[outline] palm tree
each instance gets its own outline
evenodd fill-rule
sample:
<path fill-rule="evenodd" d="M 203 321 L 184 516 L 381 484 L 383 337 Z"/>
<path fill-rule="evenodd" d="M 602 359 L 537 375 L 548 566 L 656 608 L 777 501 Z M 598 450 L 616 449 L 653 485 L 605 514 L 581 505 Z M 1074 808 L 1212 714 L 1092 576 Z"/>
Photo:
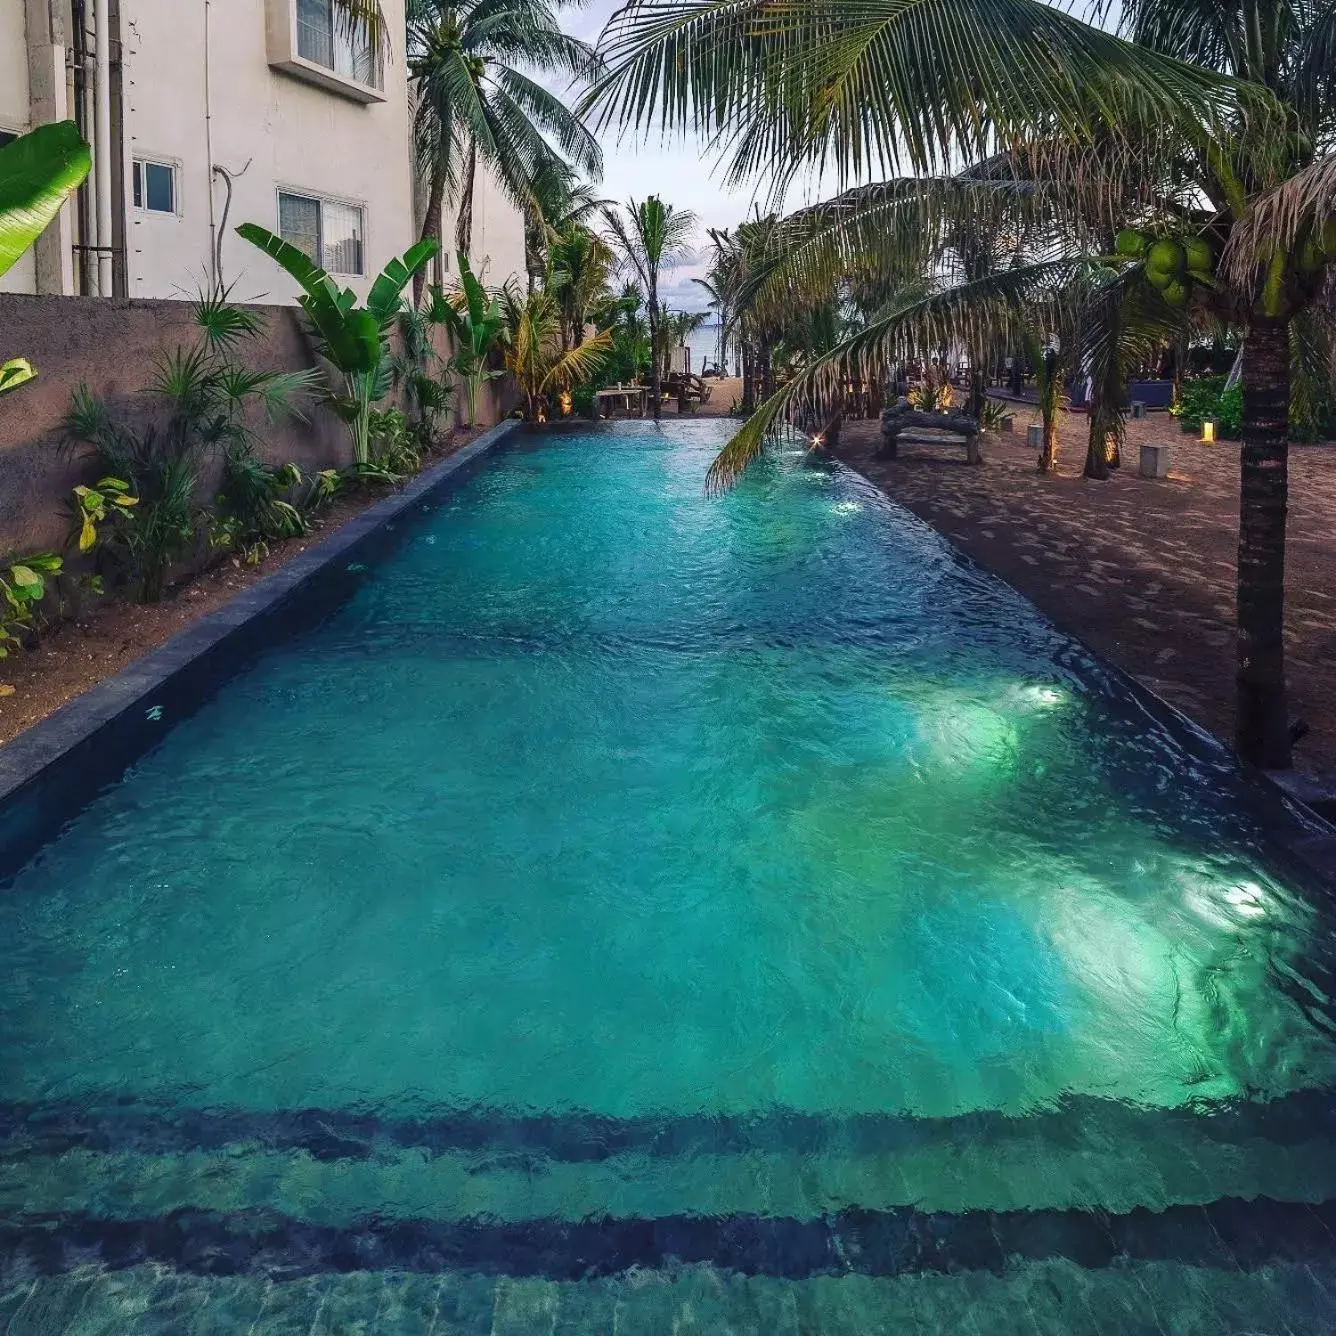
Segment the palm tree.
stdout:
<path fill-rule="evenodd" d="M 587 226 L 594 215 L 614 202 L 599 197 L 593 184 L 581 180 L 570 164 L 555 162 L 543 167 L 531 184 L 531 202 L 525 216 L 526 265 L 529 290 L 533 291 L 548 272 L 553 244 L 573 226 Z"/>
<path fill-rule="evenodd" d="M 659 347 L 660 311 L 658 284 L 662 268 L 683 262 L 690 254 L 689 243 L 697 222 L 694 214 L 664 204 L 658 196 L 651 196 L 638 204 L 633 200 L 628 203 L 625 213 L 609 208 L 604 215 L 624 268 L 635 276 L 646 294 L 651 351 Z M 659 358 L 651 355 L 651 395 L 655 420 L 661 416 Z"/>
<path fill-rule="evenodd" d="M 725 484 L 759 449 L 770 426 L 802 397 L 854 366 L 877 373 L 906 342 L 908 329 L 1018 335 L 1038 302 L 1083 306 L 1082 368 L 1101 391 L 1091 425 L 1095 471 L 1121 425 L 1119 366 L 1158 336 L 1178 337 L 1193 318 L 1222 320 L 1246 331 L 1239 557 L 1236 746 L 1252 762 L 1281 768 L 1291 761 L 1282 635 L 1291 343 L 1298 331 L 1331 322 L 1318 303 L 1325 274 L 1336 258 L 1336 162 L 1332 149 L 1336 120 L 1336 8 L 1241 1 L 1130 0 L 1119 36 L 1038 0 L 801 0 L 767 23 L 765 0 L 713 0 L 682 8 L 661 0 L 633 0 L 610 23 L 601 46 L 609 65 L 585 104 L 630 126 L 694 127 L 731 146 L 730 179 L 767 171 L 780 186 L 816 164 L 846 178 L 910 168 L 916 175 L 862 197 L 851 191 L 763 282 L 789 281 L 804 265 L 830 271 L 856 253 L 862 265 L 897 262 L 898 216 L 937 228 L 968 200 L 1006 197 L 991 178 L 942 186 L 944 164 L 989 162 L 999 144 L 1014 145 L 1011 207 L 1019 221 L 1036 200 L 1068 227 L 1057 256 L 1037 255 L 993 278 L 887 313 L 808 368 L 748 422 L 717 463 L 711 481 Z M 1105 265 L 1115 230 L 1133 222 L 1151 233 L 1144 248 Z"/>
<path fill-rule="evenodd" d="M 661 325 L 661 361 L 664 375 L 671 374 L 671 360 L 672 352 L 675 348 L 684 346 L 687 339 L 697 330 L 703 326 L 708 318 L 708 312 L 671 312 L 665 308 L 662 314 Z"/>
<path fill-rule="evenodd" d="M 601 331 L 577 347 L 568 347 L 563 338 L 561 309 L 555 296 L 550 291 L 532 293 L 522 300 L 509 288 L 503 295 L 508 332 L 505 357 L 507 367 L 525 398 L 525 416 L 531 419 L 539 417 L 550 393 L 567 393 L 575 386 L 589 381 L 602 369 L 612 352 L 613 338 L 609 331 Z"/>
<path fill-rule="evenodd" d="M 616 260 L 605 238 L 577 222 L 570 222 L 550 243 L 549 260 L 549 288 L 559 302 L 562 317 L 561 334 L 564 347 L 579 347 L 584 340 L 584 331 L 590 311 L 605 292 Z"/>
<path fill-rule="evenodd" d="M 558 97 L 518 67 L 522 65 L 539 74 L 564 74 L 580 79 L 598 70 L 598 59 L 588 44 L 563 32 L 548 0 L 407 0 L 407 63 L 414 104 L 414 139 L 421 174 L 429 189 L 422 237 L 440 239 L 441 207 L 448 193 L 459 201 L 454 248 L 467 254 L 471 249 L 475 177 L 480 163 L 492 171 L 508 198 L 527 215 L 535 208 L 535 189 L 571 163 L 595 178 L 601 173 L 601 150 L 581 118 Z"/>

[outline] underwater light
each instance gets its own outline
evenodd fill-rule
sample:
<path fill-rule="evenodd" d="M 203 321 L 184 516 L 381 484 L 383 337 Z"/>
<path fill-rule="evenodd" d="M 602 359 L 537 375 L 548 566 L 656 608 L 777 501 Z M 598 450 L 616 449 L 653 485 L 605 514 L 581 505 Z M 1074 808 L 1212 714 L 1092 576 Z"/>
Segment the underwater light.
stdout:
<path fill-rule="evenodd" d="M 1017 694 L 1021 703 L 1032 709 L 1052 709 L 1065 703 L 1067 695 L 1063 690 L 1049 685 L 1028 685 L 1019 688 Z"/>
<path fill-rule="evenodd" d="M 1265 915 L 1264 891 L 1256 883 L 1246 882 L 1231 888 L 1225 893 L 1225 899 L 1238 913 L 1246 917 L 1257 917 Z"/>

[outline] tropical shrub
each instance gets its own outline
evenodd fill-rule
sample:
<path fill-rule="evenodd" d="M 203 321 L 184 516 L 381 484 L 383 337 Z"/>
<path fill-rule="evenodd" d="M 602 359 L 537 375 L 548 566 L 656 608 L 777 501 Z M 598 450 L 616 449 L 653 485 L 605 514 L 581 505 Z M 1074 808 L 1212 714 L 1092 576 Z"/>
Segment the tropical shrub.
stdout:
<path fill-rule="evenodd" d="M 432 319 L 446 327 L 455 347 L 450 363 L 465 382 L 468 427 L 476 426 L 478 396 L 485 383 L 503 376 L 504 372 L 491 366 L 490 359 L 506 338 L 507 322 L 499 297 L 488 293 L 471 268 L 466 254 L 458 252 L 459 280 L 449 295 L 433 288 L 430 314 Z"/>
<path fill-rule="evenodd" d="M 1243 398 L 1242 383 L 1238 382 L 1226 389 L 1226 376 L 1217 376 L 1184 381 L 1177 405 L 1170 410 L 1179 419 L 1181 428 L 1186 433 L 1200 432 L 1204 420 L 1209 419 L 1215 421 L 1217 435 L 1223 439 L 1238 439 L 1241 435 L 1243 415 Z"/>
<path fill-rule="evenodd" d="M 524 301 L 507 291 L 506 302 L 507 335 L 505 358 L 506 364 L 525 400 L 525 416 L 534 419 L 552 416 L 552 397 L 571 393 L 578 385 L 588 385 L 610 356 L 612 349 L 612 334 L 604 330 L 574 347 L 563 347 L 562 327 L 563 313 L 555 295 L 549 292 L 532 293 Z"/>
<path fill-rule="evenodd" d="M 955 393 L 945 369 L 935 364 L 929 364 L 925 369 L 923 379 L 919 385 L 911 388 L 908 397 L 911 407 L 919 411 L 948 413 L 954 405 Z"/>
<path fill-rule="evenodd" d="M 336 496 L 341 481 L 338 471 L 328 468 L 306 479 L 297 464 L 268 465 L 250 452 L 232 452 L 224 458 L 220 490 L 215 499 L 215 513 L 209 517 L 209 542 L 213 548 L 234 550 L 250 565 L 258 564 L 270 551 L 270 543 L 310 533 L 314 515 Z"/>
<path fill-rule="evenodd" d="M 432 336 L 432 310 L 407 309 L 400 312 L 398 322 L 401 350 L 390 361 L 392 386 L 402 390 L 411 416 L 410 427 L 421 449 L 425 451 L 435 444 L 443 422 L 452 406 L 453 382 L 448 376 L 449 362 L 437 352 Z"/>
<path fill-rule="evenodd" d="M 26 637 L 42 626 L 41 606 L 48 590 L 47 577 L 61 573 L 63 563 L 59 555 L 52 553 L 34 553 L 25 555 L 11 554 L 0 559 L 0 658 L 6 658 L 12 649 L 21 648 Z"/>
<path fill-rule="evenodd" d="M 253 456 L 259 441 L 247 418 L 261 409 L 272 423 L 293 412 L 293 398 L 317 388 L 318 373 L 250 371 L 237 358 L 238 349 L 261 332 L 262 322 L 256 314 L 230 304 L 226 289 L 198 297 L 191 310 L 200 335 L 197 344 L 160 355 L 146 393 L 155 408 L 151 422 L 133 426 L 113 420 L 107 405 L 82 385 L 75 390 L 63 429 L 68 443 L 82 447 L 108 485 L 113 480 L 137 500 L 133 519 L 98 528 L 94 517 L 94 546 L 101 574 L 136 585 L 142 602 L 160 599 L 171 564 L 193 555 L 206 528 L 206 513 L 198 501 L 205 462 L 221 450 L 226 464 Z M 109 487 L 93 485 L 105 501 Z M 81 541 L 87 535 L 80 517 Z"/>
<path fill-rule="evenodd" d="M 422 467 L 421 444 L 407 416 L 400 410 L 392 408 L 372 413 L 370 433 L 372 464 L 397 477 L 414 474 Z"/>
<path fill-rule="evenodd" d="M 356 465 L 370 463 L 369 431 L 373 405 L 389 392 L 393 379 L 388 338 L 402 309 L 404 289 L 440 250 L 435 240 L 420 241 L 401 257 L 391 260 L 374 281 L 364 307 L 359 307 L 352 289 L 340 289 L 335 280 L 295 246 L 255 223 L 239 226 L 237 233 L 268 255 L 304 290 L 298 300 L 313 326 L 319 352 L 344 378 L 345 395 L 326 395 L 327 403 L 349 427 Z"/>

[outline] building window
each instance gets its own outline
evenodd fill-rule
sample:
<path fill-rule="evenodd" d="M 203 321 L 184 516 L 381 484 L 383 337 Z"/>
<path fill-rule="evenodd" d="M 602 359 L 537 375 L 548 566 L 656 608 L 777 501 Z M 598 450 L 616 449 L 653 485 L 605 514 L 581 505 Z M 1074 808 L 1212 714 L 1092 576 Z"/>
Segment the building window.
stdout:
<path fill-rule="evenodd" d="M 364 212 L 361 207 L 315 197 L 279 192 L 279 232 L 282 238 L 294 245 L 327 272 L 346 276 L 362 276 L 364 272 Z"/>
<path fill-rule="evenodd" d="M 379 64 L 368 32 L 363 28 L 352 28 L 348 20 L 336 14 L 334 0 L 296 0 L 297 48 L 299 56 L 345 77 L 375 88 L 382 87 Z"/>
<path fill-rule="evenodd" d="M 136 159 L 133 163 L 133 206 L 150 213 L 177 214 L 176 168 L 169 164 Z"/>

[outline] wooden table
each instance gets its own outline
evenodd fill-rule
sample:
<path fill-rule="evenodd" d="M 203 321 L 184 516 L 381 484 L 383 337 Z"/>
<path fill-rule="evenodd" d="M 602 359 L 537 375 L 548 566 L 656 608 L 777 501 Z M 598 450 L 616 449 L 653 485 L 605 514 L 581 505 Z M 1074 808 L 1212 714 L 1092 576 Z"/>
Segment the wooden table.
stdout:
<path fill-rule="evenodd" d="M 631 400 L 635 398 L 640 415 L 644 416 L 646 405 L 647 391 L 645 387 L 637 386 L 622 386 L 618 385 L 601 390 L 596 393 L 601 412 L 604 401 L 620 400 L 624 401 L 627 412 L 631 411 Z"/>

